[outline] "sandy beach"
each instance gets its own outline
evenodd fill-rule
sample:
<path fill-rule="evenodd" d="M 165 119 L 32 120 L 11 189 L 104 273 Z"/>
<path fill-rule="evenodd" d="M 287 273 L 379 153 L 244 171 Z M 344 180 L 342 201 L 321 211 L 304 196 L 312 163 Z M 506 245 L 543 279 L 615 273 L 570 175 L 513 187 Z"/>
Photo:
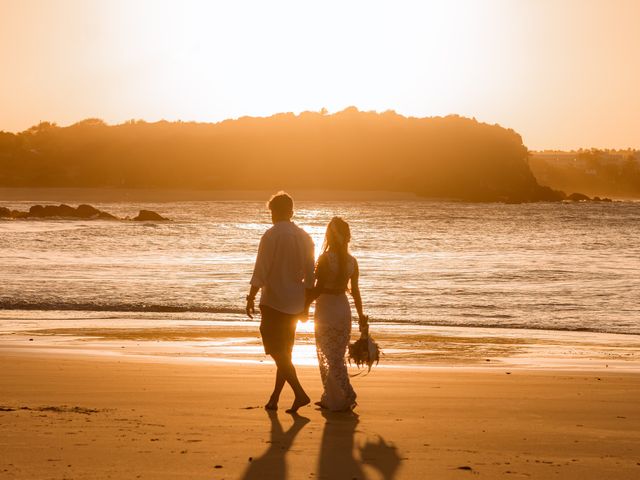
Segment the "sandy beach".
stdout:
<path fill-rule="evenodd" d="M 50 354 L 5 349 L 0 352 L 0 420 L 0 477 L 9 479 L 148 478 L 229 479 L 293 479 L 316 478 L 336 479 L 495 478 L 631 479 L 640 476 L 640 377 L 637 373 L 515 369 L 451 368 L 412 368 L 376 369 L 372 374 L 352 379 L 359 396 L 358 416 L 325 414 L 315 407 L 304 407 L 296 418 L 284 413 L 283 408 L 270 417 L 261 406 L 270 390 L 274 367 L 268 364 L 254 365 L 169 361 L 151 357 Z M 300 377 L 314 400 L 320 395 L 320 386 L 315 367 L 300 367 Z M 285 393 L 281 407 L 291 402 L 290 392 Z"/>

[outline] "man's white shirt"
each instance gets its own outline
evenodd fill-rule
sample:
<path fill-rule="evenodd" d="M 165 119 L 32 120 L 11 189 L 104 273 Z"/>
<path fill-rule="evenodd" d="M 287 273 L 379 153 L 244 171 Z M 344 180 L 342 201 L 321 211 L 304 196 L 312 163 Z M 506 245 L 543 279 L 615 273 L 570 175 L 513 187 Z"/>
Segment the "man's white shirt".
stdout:
<path fill-rule="evenodd" d="M 290 221 L 279 221 L 263 234 L 261 239 L 252 277 L 250 284 L 261 289 L 260 305 L 265 305 L 281 312 L 289 314 L 298 314 L 304 310 L 305 290 L 313 287 L 315 262 L 313 241 L 305 231 Z"/>

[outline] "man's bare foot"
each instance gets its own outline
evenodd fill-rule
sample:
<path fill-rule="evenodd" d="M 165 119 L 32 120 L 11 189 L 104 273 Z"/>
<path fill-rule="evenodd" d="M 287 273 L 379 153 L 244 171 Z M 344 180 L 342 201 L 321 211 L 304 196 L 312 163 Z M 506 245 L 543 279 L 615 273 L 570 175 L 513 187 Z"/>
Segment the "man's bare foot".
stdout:
<path fill-rule="evenodd" d="M 265 406 L 263 407 L 267 410 L 272 410 L 274 411 L 278 409 L 278 398 L 274 398 L 274 396 L 271 396 L 269 400 Z"/>
<path fill-rule="evenodd" d="M 286 410 L 286 413 L 296 413 L 298 409 L 310 403 L 311 399 L 305 394 L 304 396 L 298 397 L 295 398 L 291 408 Z"/>

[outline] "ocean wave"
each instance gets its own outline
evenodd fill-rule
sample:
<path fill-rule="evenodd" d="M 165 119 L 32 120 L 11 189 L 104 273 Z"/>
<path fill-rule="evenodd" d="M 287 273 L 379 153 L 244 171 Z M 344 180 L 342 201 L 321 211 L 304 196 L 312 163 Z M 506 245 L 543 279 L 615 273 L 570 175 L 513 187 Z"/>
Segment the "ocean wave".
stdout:
<path fill-rule="evenodd" d="M 508 314 L 482 314 L 475 312 L 476 313 L 472 313 L 464 312 L 466 313 L 461 313 L 460 316 L 465 317 L 470 317 L 472 318 L 476 317 L 483 318 L 496 318 L 501 319 L 516 318 L 512 315 Z"/>
<path fill-rule="evenodd" d="M 221 306 L 193 305 L 165 304 L 135 303 L 95 303 L 73 302 L 51 301 L 36 301 L 32 302 L 26 301 L 0 300 L 0 310 L 30 310 L 53 311 L 79 311 L 102 312 L 138 312 L 161 313 L 222 313 L 239 314 L 244 313 L 243 309 L 235 307 Z"/>
<path fill-rule="evenodd" d="M 444 327 L 484 329 L 505 329 L 547 331 L 577 332 L 630 335 L 640 335 L 640 331 L 633 326 L 627 325 L 600 325 L 591 327 L 580 324 L 548 324 L 544 322 L 534 322 L 523 323 L 515 321 L 515 317 L 508 315 L 489 315 L 462 313 L 458 319 L 444 320 L 424 320 L 413 318 L 371 318 L 371 324 L 402 325 L 409 325 L 427 327 Z M 199 313 L 244 315 L 244 309 L 230 306 L 215 306 L 196 304 L 162 304 L 140 303 L 89 303 L 66 301 L 28 301 L 0 299 L 0 310 L 31 311 L 57 311 L 136 313 Z"/>

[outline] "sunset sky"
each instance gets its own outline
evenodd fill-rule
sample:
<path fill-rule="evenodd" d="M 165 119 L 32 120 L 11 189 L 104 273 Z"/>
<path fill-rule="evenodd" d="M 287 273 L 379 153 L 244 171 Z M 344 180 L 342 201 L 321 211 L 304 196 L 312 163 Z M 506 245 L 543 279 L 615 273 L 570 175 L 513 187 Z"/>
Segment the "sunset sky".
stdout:
<path fill-rule="evenodd" d="M 0 130 L 21 131 L 45 119 L 65 126 L 88 117 L 99 117 L 112 124 L 130 119 L 215 121 L 247 115 L 264 116 L 279 112 L 327 109 L 333 113 L 353 104 L 362 110 L 394 110 L 405 115 L 431 116 L 455 113 L 510 127 L 521 133 L 528 148 L 640 147 L 640 0 L 491 0 L 405 1 L 291 1 L 27 0 L 0 0 Z"/>

